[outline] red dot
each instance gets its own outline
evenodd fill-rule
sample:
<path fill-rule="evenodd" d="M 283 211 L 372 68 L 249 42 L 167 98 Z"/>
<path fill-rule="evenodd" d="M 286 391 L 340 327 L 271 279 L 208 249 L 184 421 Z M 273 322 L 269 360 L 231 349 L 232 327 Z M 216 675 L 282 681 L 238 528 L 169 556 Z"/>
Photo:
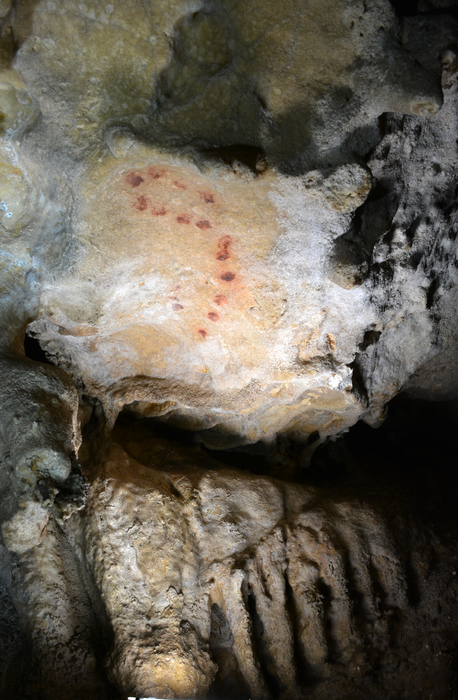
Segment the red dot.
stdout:
<path fill-rule="evenodd" d="M 184 308 L 181 304 L 177 303 L 174 303 L 172 307 L 173 310 L 175 311 L 179 311 L 183 309 Z"/>
<path fill-rule="evenodd" d="M 207 331 L 203 329 L 199 329 L 198 332 L 204 339 L 207 335 Z"/>
<path fill-rule="evenodd" d="M 187 185 L 179 182 L 180 181 L 174 181 L 174 185 L 179 188 L 185 190 L 187 190 Z"/>
<path fill-rule="evenodd" d="M 220 277 L 223 281 L 229 282 L 233 281 L 235 277 L 235 273 L 231 272 L 232 271 L 229 271 L 222 273 Z"/>
<path fill-rule="evenodd" d="M 165 208 L 161 208 L 161 209 L 154 207 L 151 211 L 152 214 L 156 216 L 162 216 L 166 215 L 167 212 L 166 212 Z"/>
<path fill-rule="evenodd" d="M 214 203 L 214 198 L 212 194 L 207 192 L 202 192 L 201 195 L 202 200 L 206 203 Z"/>
<path fill-rule="evenodd" d="M 181 214 L 176 217 L 176 221 L 179 223 L 188 224 L 190 223 L 190 216 L 187 214 Z"/>
<path fill-rule="evenodd" d="M 132 172 L 127 175 L 127 180 L 129 184 L 133 187 L 137 187 L 144 181 L 142 177 L 137 173 Z"/>
<path fill-rule="evenodd" d="M 154 179 L 159 179 L 164 173 L 164 171 L 163 170 L 159 170 L 155 168 L 149 168 L 148 171 L 149 175 Z"/>
<path fill-rule="evenodd" d="M 200 228 L 201 229 L 208 229 L 212 228 L 210 222 L 207 220 L 202 220 L 197 222 L 196 221 L 196 226 Z"/>
<path fill-rule="evenodd" d="M 209 312 L 207 315 L 210 320 L 214 322 L 218 321 L 220 317 L 219 316 L 217 313 L 213 312 Z"/>
<path fill-rule="evenodd" d="M 219 306 L 225 303 L 228 301 L 226 296 L 222 294 L 216 294 L 214 298 L 214 303 L 218 305 Z"/>
<path fill-rule="evenodd" d="M 137 201 L 134 205 L 138 210 L 143 211 L 146 209 L 148 204 L 147 199 L 144 195 L 141 195 L 137 197 Z"/>
<path fill-rule="evenodd" d="M 227 260 L 230 256 L 229 252 L 229 248 L 232 242 L 232 237 L 227 235 L 220 238 L 218 242 L 218 249 L 216 257 L 217 260 L 222 261 Z"/>

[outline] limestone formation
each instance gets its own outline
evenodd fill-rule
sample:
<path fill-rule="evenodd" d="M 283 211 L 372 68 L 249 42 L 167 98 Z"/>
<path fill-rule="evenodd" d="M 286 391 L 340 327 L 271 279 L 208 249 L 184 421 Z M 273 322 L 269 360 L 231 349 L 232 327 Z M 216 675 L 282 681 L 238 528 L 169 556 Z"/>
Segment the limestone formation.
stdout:
<path fill-rule="evenodd" d="M 0 698 L 116 698 L 121 694 L 192 698 L 452 698 L 456 643 L 453 559 L 456 531 L 446 537 L 417 514 L 413 496 L 382 496 L 374 482 L 353 474 L 338 487 L 317 486 L 306 476 L 313 457 L 362 420 L 376 428 L 384 422 L 388 403 L 401 392 L 420 400 L 458 399 L 457 154 L 458 15 L 453 0 L 355 0 L 216 0 L 194 3 L 181 0 L 0 0 L 0 637 L 0 651 Z"/>
<path fill-rule="evenodd" d="M 7 583 L 25 632 L 32 642 L 32 672 L 23 693 L 46 698 L 112 697 L 101 668 L 121 696 L 273 698 L 428 697 L 446 697 L 454 677 L 456 594 L 456 556 L 445 539 L 415 518 L 414 503 L 388 492 L 384 494 L 350 480 L 336 488 L 290 483 L 226 467 L 197 450 L 159 436 L 145 421 L 126 418 L 116 427 L 112 439 L 95 440 L 93 432 L 84 452 L 83 468 L 89 482 L 88 506 L 69 518 L 52 520 L 43 543 L 24 553 L 2 554 L 12 568 Z"/>

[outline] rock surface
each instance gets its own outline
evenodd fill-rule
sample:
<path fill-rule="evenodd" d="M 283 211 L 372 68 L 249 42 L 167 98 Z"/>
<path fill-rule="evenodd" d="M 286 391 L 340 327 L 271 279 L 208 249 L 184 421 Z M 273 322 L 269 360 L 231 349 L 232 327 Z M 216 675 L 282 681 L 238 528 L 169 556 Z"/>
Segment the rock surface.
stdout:
<path fill-rule="evenodd" d="M 127 417 L 118 423 L 111 439 L 96 439 L 93 431 L 81 454 L 89 486 L 87 507 L 65 519 L 52 520 L 43 543 L 24 553 L 3 554 L 4 576 L 32 649 L 31 671 L 22 686 L 21 697 L 66 698 L 115 698 L 128 696 L 238 698 L 406 698 L 452 697 L 456 663 L 457 554 L 455 537 L 431 529 L 424 511 L 420 522 L 415 494 L 407 498 L 393 477 L 389 488 L 379 488 L 365 464 L 365 484 L 353 475 L 326 485 L 289 483 L 222 465 L 198 449 L 161 437 L 148 421 Z"/>
<path fill-rule="evenodd" d="M 10 292 L 3 309 L 12 334 L 4 343 L 20 342 L 24 324 L 55 364 L 67 370 L 82 393 L 100 400 L 111 423 L 126 402 L 145 415 L 161 415 L 175 426 L 193 430 L 208 447 L 223 448 L 263 442 L 268 453 L 278 434 L 303 441 L 316 434 L 315 446 L 363 418 L 378 422 L 385 404 L 432 356 L 453 346 L 454 272 L 444 259 L 453 226 L 444 201 L 456 178 L 455 55 L 448 49 L 457 26 L 440 18 L 429 27 L 412 18 L 400 24 L 388 3 L 331 3 L 329 13 L 311 1 L 301 12 L 256 4 L 219 4 L 190 13 L 179 3 L 152 7 L 118 4 L 87 6 L 70 2 L 36 4 L 32 23 L 22 4 L 11 15 L 11 27 L 20 44 L 13 70 L 5 71 L 5 177 L 16 194 L 4 193 L 4 278 Z M 441 303 L 432 290 L 439 273 L 450 290 Z M 428 252 L 439 228 L 444 252 Z M 441 94 L 440 55 L 446 48 L 445 69 Z M 421 54 L 425 40 L 432 46 Z M 435 303 L 447 307 L 435 313 Z"/>
<path fill-rule="evenodd" d="M 384 422 L 387 403 L 402 391 L 417 399 L 450 400 L 458 398 L 457 157 L 458 17 L 452 0 L 422 0 L 416 3 L 340 0 L 293 2 L 221 0 L 203 3 L 151 1 L 0 0 L 0 633 L 11 636 L 10 646 L 1 640 L 0 697 L 115 698 L 117 693 L 190 698 L 451 698 L 455 647 L 454 536 L 446 537 L 422 525 L 410 495 L 393 498 L 355 477 L 333 490 L 299 482 L 317 449 L 329 440 L 337 440 L 361 419 L 375 428 Z"/>

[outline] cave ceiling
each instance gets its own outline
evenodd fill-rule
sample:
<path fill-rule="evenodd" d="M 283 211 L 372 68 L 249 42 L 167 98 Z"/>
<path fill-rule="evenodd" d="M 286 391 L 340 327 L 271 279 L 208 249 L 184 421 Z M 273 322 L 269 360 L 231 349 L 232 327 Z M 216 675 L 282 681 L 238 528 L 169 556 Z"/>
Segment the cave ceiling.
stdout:
<path fill-rule="evenodd" d="M 350 446 L 340 449 L 351 426 L 382 427 L 390 400 L 405 400 L 440 406 L 458 399 L 458 182 L 458 10 L 454 0 L 422 0 L 404 3 L 385 0 L 112 0 L 0 0 L 0 514 L 1 518 L 0 631 L 12 640 L 0 670 L 0 698 L 117 698 L 121 694 L 185 698 L 423 698 L 451 698 L 451 648 L 456 649 L 456 601 L 448 587 L 455 540 L 427 534 L 412 505 L 370 486 L 373 458 L 366 478 Z M 346 464 L 352 476 L 341 492 L 306 479 L 319 462 Z M 420 650 L 435 621 L 441 637 L 451 640 L 442 660 Z M 26 658 L 32 648 L 30 680 L 21 681 L 15 658 Z M 442 621 L 430 611 L 436 596 L 444 597 Z"/>

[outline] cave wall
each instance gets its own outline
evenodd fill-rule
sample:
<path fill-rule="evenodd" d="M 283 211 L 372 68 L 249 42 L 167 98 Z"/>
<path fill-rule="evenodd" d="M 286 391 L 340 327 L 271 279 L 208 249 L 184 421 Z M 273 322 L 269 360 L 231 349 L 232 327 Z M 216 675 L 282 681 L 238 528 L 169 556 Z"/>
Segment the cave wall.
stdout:
<path fill-rule="evenodd" d="M 455 698 L 455 521 L 449 510 L 449 534 L 423 513 L 417 497 L 390 475 L 391 490 L 380 484 L 371 449 L 355 458 L 344 435 L 358 435 L 359 421 L 378 429 L 386 418 L 388 405 L 398 394 L 437 405 L 458 399 L 457 342 L 457 8 L 447 0 L 410 2 L 330 0 L 279 3 L 254 0 L 85 2 L 71 0 L 0 1 L 0 524 L 0 697 L 177 697 Z M 324 454 L 335 444 L 338 480 L 314 482 L 314 471 L 329 473 Z M 401 481 L 417 460 L 398 460 Z M 432 439 L 426 428 L 418 443 L 426 450 Z M 432 478 L 426 467 L 417 474 L 421 484 Z"/>

